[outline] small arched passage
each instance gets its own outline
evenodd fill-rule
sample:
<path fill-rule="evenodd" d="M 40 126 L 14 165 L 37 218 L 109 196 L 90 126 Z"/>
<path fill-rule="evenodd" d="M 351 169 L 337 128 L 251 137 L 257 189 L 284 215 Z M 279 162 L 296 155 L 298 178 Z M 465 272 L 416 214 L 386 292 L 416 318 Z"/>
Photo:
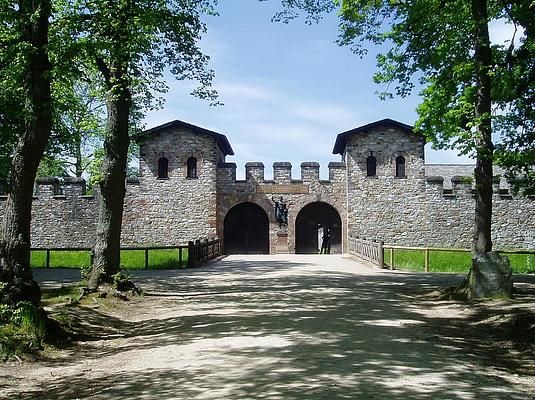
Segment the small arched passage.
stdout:
<path fill-rule="evenodd" d="M 330 231 L 331 254 L 342 254 L 342 224 L 340 216 L 336 209 L 329 204 L 322 202 L 315 202 L 309 204 L 302 209 L 297 216 L 295 228 L 295 238 L 296 242 L 295 249 L 295 253 L 306 254 L 317 254 L 318 250 L 321 246 L 321 237 L 320 228 L 326 226 Z"/>
<path fill-rule="evenodd" d="M 227 254 L 269 254 L 269 219 L 265 211 L 259 206 L 253 203 L 247 202 L 238 204 L 230 209 L 225 216 L 223 236 L 224 240 L 224 252 Z"/>

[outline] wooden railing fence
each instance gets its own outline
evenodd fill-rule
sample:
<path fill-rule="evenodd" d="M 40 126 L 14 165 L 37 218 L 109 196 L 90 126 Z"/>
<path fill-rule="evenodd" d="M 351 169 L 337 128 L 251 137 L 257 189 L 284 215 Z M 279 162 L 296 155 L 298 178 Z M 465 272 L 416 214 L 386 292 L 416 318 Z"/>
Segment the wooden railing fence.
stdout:
<path fill-rule="evenodd" d="M 349 252 L 351 254 L 378 265 L 381 268 L 385 268 L 385 251 L 388 251 L 388 262 L 386 265 L 392 271 L 395 265 L 395 250 L 407 250 L 422 251 L 424 254 L 424 272 L 430 272 L 430 252 L 434 251 L 449 252 L 469 252 L 472 250 L 465 248 L 450 248 L 428 247 L 415 247 L 405 246 L 385 245 L 382 240 L 372 240 L 356 236 L 348 238 Z M 502 250 L 496 250 L 500 253 L 505 254 L 518 254 L 535 255 L 535 250 L 511 250 L 506 249 Z"/>
<path fill-rule="evenodd" d="M 198 264 L 215 258 L 220 255 L 220 240 L 218 239 L 210 240 L 206 239 L 203 241 L 198 240 L 194 242 L 192 241 L 188 242 L 188 266 L 193 267 Z"/>
<path fill-rule="evenodd" d="M 144 268 L 149 270 L 149 251 L 156 250 L 178 250 L 178 261 L 177 268 L 193 267 L 201 263 L 215 258 L 220 255 L 220 240 L 216 238 L 212 240 L 207 239 L 203 240 L 190 241 L 187 245 L 167 246 L 147 246 L 141 247 L 129 246 L 121 247 L 121 250 L 125 250 L 144 251 Z M 45 268 L 50 268 L 51 252 L 70 251 L 84 251 L 91 252 L 93 248 L 83 247 L 63 247 L 59 248 L 32 247 L 31 251 L 46 251 Z"/>
<path fill-rule="evenodd" d="M 430 272 L 430 252 L 434 251 L 449 252 L 471 252 L 471 249 L 465 248 L 451 248 L 429 247 L 417 247 L 405 246 L 383 245 L 383 249 L 389 251 L 389 261 L 388 266 L 390 270 L 394 269 L 395 261 L 395 250 L 407 250 L 422 251 L 424 254 L 424 272 Z M 522 250 L 524 249 L 516 250 L 504 249 L 502 250 L 497 250 L 498 253 L 505 254 L 527 254 L 525 255 L 535 254 L 535 250 Z"/>
<path fill-rule="evenodd" d="M 380 240 L 371 240 L 367 239 L 357 236 L 353 237 L 348 237 L 349 253 L 358 257 L 362 258 L 375 264 L 382 268 L 384 267 L 384 242 Z"/>

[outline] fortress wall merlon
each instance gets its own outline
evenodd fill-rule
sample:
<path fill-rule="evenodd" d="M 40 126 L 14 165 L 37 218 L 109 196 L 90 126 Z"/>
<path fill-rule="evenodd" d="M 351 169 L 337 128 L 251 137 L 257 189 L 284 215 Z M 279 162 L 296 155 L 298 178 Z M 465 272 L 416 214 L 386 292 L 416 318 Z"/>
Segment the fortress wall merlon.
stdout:
<path fill-rule="evenodd" d="M 320 164 L 317 162 L 302 162 L 301 165 L 301 180 L 304 182 L 315 182 L 319 181 L 320 171 Z"/>
<path fill-rule="evenodd" d="M 471 176 L 454 176 L 451 178 L 452 186 L 452 191 L 454 195 L 459 196 L 463 196 L 472 197 L 473 193 L 472 189 L 473 179 Z"/>
<path fill-rule="evenodd" d="M 501 177 L 499 176 L 494 176 L 493 179 L 492 185 L 494 194 L 498 194 L 500 193 Z"/>
<path fill-rule="evenodd" d="M 86 182 L 83 178 L 79 177 L 65 177 L 64 180 L 64 193 L 66 197 L 77 197 L 85 195 L 86 187 Z"/>
<path fill-rule="evenodd" d="M 227 183 L 236 181 L 236 175 L 237 165 L 234 163 L 220 163 L 218 167 L 217 174 L 217 178 L 219 182 L 223 182 Z"/>
<path fill-rule="evenodd" d="M 292 166 L 290 162 L 274 162 L 273 165 L 273 176 L 275 183 L 280 184 L 290 184 L 292 180 L 291 171 L 292 173 Z"/>
<path fill-rule="evenodd" d="M 451 179 L 451 189 L 444 185 L 445 181 L 444 177 L 440 176 L 428 176 L 425 178 L 426 186 L 426 191 L 429 196 L 432 192 L 434 196 L 439 196 L 443 198 L 448 199 L 464 197 L 473 199 L 475 191 L 474 186 L 474 181 L 472 176 L 453 176 Z M 494 201 L 509 200 L 518 197 L 522 199 L 527 200 L 524 196 L 515 196 L 509 188 L 500 188 L 501 182 L 500 177 L 495 177 L 493 181 L 493 191 Z"/>
<path fill-rule="evenodd" d="M 264 164 L 261 162 L 249 162 L 245 164 L 246 180 L 248 181 L 263 182 L 264 180 Z"/>
<path fill-rule="evenodd" d="M 436 196 L 436 195 L 440 195 L 442 196 L 444 192 L 444 178 L 441 176 L 427 176 L 426 179 L 426 191 L 427 193 L 431 192 L 432 193 Z"/>
<path fill-rule="evenodd" d="M 235 163 L 220 163 L 218 166 L 218 181 L 223 187 L 227 185 L 242 185 L 246 182 L 250 184 L 278 185 L 300 185 L 304 184 L 309 185 L 318 185 L 340 183 L 345 185 L 346 181 L 346 171 L 347 167 L 345 162 L 331 162 L 328 164 L 329 174 L 329 180 L 324 180 L 320 179 L 320 164 L 317 162 L 301 162 L 301 174 L 300 179 L 292 179 L 292 164 L 288 162 L 275 162 L 273 165 L 273 179 L 265 180 L 265 165 L 261 162 L 247 162 L 245 165 L 245 181 L 237 180 L 236 175 L 237 167 Z"/>
<path fill-rule="evenodd" d="M 138 177 L 128 177 L 126 181 L 126 196 L 136 196 L 140 194 L 140 181 Z"/>
<path fill-rule="evenodd" d="M 58 178 L 54 177 L 42 177 L 36 179 L 36 185 L 37 187 L 36 194 L 39 199 L 50 199 L 54 197 L 58 192 L 59 185 L 60 183 Z"/>
<path fill-rule="evenodd" d="M 344 162 L 331 162 L 328 164 L 329 174 L 329 181 L 333 182 L 344 183 L 345 183 L 347 178 L 346 173 L 346 163 Z"/>

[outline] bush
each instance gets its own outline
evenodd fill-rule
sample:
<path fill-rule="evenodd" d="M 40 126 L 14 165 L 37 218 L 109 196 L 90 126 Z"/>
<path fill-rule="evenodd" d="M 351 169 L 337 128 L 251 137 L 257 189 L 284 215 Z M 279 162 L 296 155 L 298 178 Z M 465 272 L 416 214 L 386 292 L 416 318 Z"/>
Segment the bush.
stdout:
<path fill-rule="evenodd" d="M 521 273 L 531 274 L 535 273 L 535 254 L 531 254 L 526 256 L 524 265 L 520 267 L 518 272 Z"/>
<path fill-rule="evenodd" d="M 136 288 L 134 284 L 131 279 L 132 279 L 132 275 L 127 272 L 123 270 L 121 270 L 113 276 L 113 285 L 116 290 L 120 292 L 125 292 L 131 290 L 135 292 Z"/>
<path fill-rule="evenodd" d="M 4 304 L 0 304 L 0 357 L 3 360 L 26 353 L 31 353 L 41 349 L 46 335 L 47 319 L 46 313 L 43 309 L 28 302 L 20 302 L 15 306 L 11 306 Z"/>

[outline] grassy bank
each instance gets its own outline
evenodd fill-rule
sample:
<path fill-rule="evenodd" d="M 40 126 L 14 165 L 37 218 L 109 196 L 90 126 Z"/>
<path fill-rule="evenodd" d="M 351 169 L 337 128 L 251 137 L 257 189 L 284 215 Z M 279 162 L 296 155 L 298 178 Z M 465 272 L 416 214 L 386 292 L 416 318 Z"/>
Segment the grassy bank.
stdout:
<path fill-rule="evenodd" d="M 442 272 L 467 273 L 470 267 L 471 261 L 471 255 L 467 252 L 458 252 L 430 251 L 429 256 L 429 272 Z M 424 252 L 417 250 L 394 250 L 394 268 L 415 271 L 424 271 L 425 257 Z M 506 254 L 510 261 L 514 273 L 535 273 L 535 255 L 519 254 Z M 385 249 L 385 265 L 390 265 L 390 250 Z"/>
<path fill-rule="evenodd" d="M 50 256 L 50 268 L 86 268 L 90 266 L 90 251 L 51 251 Z M 179 267 L 179 253 L 178 249 L 162 249 L 158 250 L 149 250 L 149 269 L 174 269 Z M 121 266 L 129 270 L 142 269 L 145 267 L 145 254 L 144 250 L 121 250 Z M 44 268 L 46 265 L 46 251 L 38 250 L 31 251 L 31 264 L 33 268 Z M 187 261 L 187 251 L 185 248 L 182 252 L 182 267 Z"/>

